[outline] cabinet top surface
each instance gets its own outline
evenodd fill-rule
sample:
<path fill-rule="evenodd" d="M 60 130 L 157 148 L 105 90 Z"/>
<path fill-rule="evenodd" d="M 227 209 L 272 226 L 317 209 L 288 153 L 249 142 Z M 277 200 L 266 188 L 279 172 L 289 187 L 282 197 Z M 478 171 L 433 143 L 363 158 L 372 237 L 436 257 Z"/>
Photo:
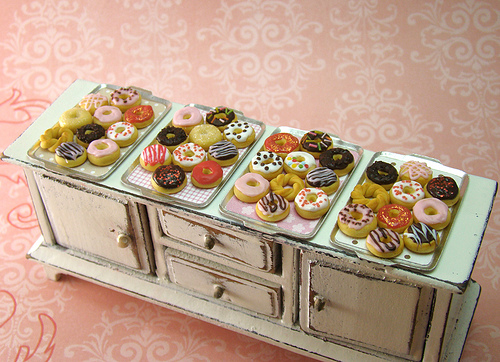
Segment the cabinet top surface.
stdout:
<path fill-rule="evenodd" d="M 491 210 L 497 187 L 496 181 L 476 176 L 470 175 L 467 189 L 464 195 L 439 260 L 433 271 L 421 272 L 413 272 L 398 268 L 389 268 L 396 274 L 423 282 L 462 292 L 470 278 Z M 80 99 L 95 88 L 99 84 L 82 80 L 78 80 L 59 96 L 49 108 L 17 139 L 4 151 L 4 160 L 41 172 L 52 174 L 28 157 L 27 151 L 45 130 L 54 125 L 54 119 L 58 119 L 60 114 L 66 110 L 68 104 L 77 104 Z M 351 258 L 355 263 L 357 258 L 346 254 L 332 245 L 330 238 L 339 211 L 349 200 L 350 192 L 359 180 L 374 152 L 365 150 L 357 168 L 324 221 L 322 226 L 313 238 L 307 241 L 289 240 L 285 241 L 299 248 L 319 251 L 336 256 Z M 130 166 L 129 160 L 135 160 L 140 154 L 143 148 L 149 145 L 164 124 L 160 121 L 117 168 L 105 180 L 93 182 L 85 181 L 90 187 L 102 187 L 112 192 L 131 197 L 136 201 L 163 206 L 171 206 L 144 197 L 139 190 L 123 185 L 121 178 Z M 236 180 L 241 174 L 246 166 L 244 161 L 230 178 L 218 194 L 208 206 L 193 211 L 203 216 L 214 217 L 224 221 L 229 220 L 218 210 L 220 205 Z M 276 128 L 267 126 L 259 142 L 262 143 Z M 172 108 L 166 118 L 185 105 L 172 102 Z M 384 268 L 381 264 L 365 262 L 375 268 Z"/>

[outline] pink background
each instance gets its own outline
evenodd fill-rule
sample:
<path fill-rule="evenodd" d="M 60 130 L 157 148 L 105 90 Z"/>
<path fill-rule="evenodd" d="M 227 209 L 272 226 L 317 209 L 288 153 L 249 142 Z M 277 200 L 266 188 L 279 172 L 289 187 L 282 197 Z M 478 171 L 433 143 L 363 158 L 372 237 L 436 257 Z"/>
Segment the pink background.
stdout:
<path fill-rule="evenodd" d="M 77 78 L 99 82 L 142 87 L 174 102 L 229 106 L 271 125 L 308 129 L 313 125 L 367 149 L 426 154 L 472 174 L 499 180 L 500 124 L 500 3 L 496 1 L 314 1 L 228 1 L 134 0 L 82 1 L 64 0 L 12 1 L 2 1 L 0 16 L 0 125 L 0 151 L 4 149 Z M 47 280 L 41 267 L 24 256 L 40 232 L 21 169 L 2 162 L 0 166 L 0 341 L 0 360 L 116 360 L 221 360 L 242 361 L 297 360 L 303 357 L 230 331 L 68 276 L 56 283 Z M 500 203 L 494 209 L 472 277 L 484 287 L 464 351 L 464 360 L 492 361 L 500 355 L 500 315 L 499 311 L 500 265 Z"/>

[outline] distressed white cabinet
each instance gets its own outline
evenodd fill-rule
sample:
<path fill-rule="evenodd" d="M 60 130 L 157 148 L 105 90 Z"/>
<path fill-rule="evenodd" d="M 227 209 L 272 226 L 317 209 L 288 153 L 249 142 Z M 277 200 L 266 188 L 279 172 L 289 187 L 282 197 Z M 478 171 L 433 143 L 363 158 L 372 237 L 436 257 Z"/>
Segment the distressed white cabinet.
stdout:
<path fill-rule="evenodd" d="M 27 149 L 45 130 L 53 125 L 53 118 L 97 86 L 93 82 L 77 81 L 54 102 L 48 110 L 5 151 L 2 159 L 24 167 L 43 237 L 35 242 L 28 256 L 45 266 L 49 276 L 55 279 L 59 273 L 68 273 L 152 302 L 319 359 L 346 360 L 409 360 L 454 361 L 459 359 L 481 288 L 470 278 L 498 186 L 496 182 L 475 176 L 469 176 L 469 184 L 435 269 L 426 271 L 412 270 L 363 259 L 352 253 L 336 248 L 329 239 L 339 211 L 349 198 L 349 194 L 374 152 L 365 150 L 354 175 L 316 235 L 311 240 L 297 240 L 287 236 L 267 234 L 221 215 L 219 206 L 241 172 L 237 170 L 209 205 L 199 209 L 174 204 L 167 198 L 156 198 L 124 185 L 120 178 L 163 126 L 161 122 L 128 156 L 127 160 L 101 181 L 86 181 L 48 169 L 27 157 Z M 274 130 L 267 127 L 260 143 Z M 183 105 L 173 104 L 172 113 Z"/>

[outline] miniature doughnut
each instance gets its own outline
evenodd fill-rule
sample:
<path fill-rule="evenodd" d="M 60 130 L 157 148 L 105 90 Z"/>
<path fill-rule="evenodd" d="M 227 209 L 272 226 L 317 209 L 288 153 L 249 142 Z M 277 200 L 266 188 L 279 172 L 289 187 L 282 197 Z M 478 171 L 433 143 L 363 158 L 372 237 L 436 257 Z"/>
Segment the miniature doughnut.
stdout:
<path fill-rule="evenodd" d="M 110 94 L 110 105 L 114 106 L 120 109 L 123 114 L 129 109 L 140 104 L 142 100 L 142 96 L 138 91 L 133 89 L 129 87 L 125 88 L 126 87 L 122 87 L 115 90 Z"/>
<path fill-rule="evenodd" d="M 374 213 L 368 206 L 361 204 L 347 204 L 339 213 L 337 222 L 340 230 L 347 235 L 356 238 L 363 238 L 367 236 L 371 230 L 374 230 L 377 226 L 377 221 Z"/>
<path fill-rule="evenodd" d="M 425 185 L 424 190 L 426 197 L 430 197 L 438 199 L 444 202 L 448 207 L 452 206 L 460 199 L 459 188 L 455 180 L 452 177 L 440 175 L 432 179 Z"/>
<path fill-rule="evenodd" d="M 314 157 L 310 154 L 306 152 L 300 151 L 295 151 L 288 154 L 284 160 L 284 168 L 285 172 L 295 174 L 304 179 L 306 175 L 312 169 L 316 168 L 316 161 Z"/>
<path fill-rule="evenodd" d="M 197 187 L 206 189 L 213 188 L 217 186 L 221 183 L 223 176 L 223 171 L 221 166 L 217 162 L 208 160 L 209 161 L 204 161 L 196 165 L 193 169 L 191 175 L 191 181 L 193 185 Z"/>
<path fill-rule="evenodd" d="M 120 156 L 120 147 L 113 140 L 109 139 L 97 139 L 90 143 L 87 149 L 88 156 L 88 160 L 93 164 L 97 166 L 106 166 L 111 164 L 115 162 Z"/>
<path fill-rule="evenodd" d="M 100 107 L 95 111 L 94 116 L 94 123 L 98 124 L 102 126 L 106 129 L 114 123 L 122 121 L 123 115 L 119 108 L 113 106 L 104 106 Z"/>
<path fill-rule="evenodd" d="M 179 145 L 187 143 L 188 137 L 184 129 L 177 127 L 171 126 L 167 126 L 160 131 L 156 137 L 156 141 L 160 144 L 166 146 L 172 153 Z"/>
<path fill-rule="evenodd" d="M 167 147 L 160 144 L 153 144 L 144 148 L 140 156 L 140 163 L 143 168 L 147 170 L 152 172 L 157 168 L 162 165 L 168 165 L 171 163 L 172 159 L 170 152 Z"/>
<path fill-rule="evenodd" d="M 421 222 L 437 230 L 441 230 L 445 228 L 449 223 L 451 218 L 451 214 L 447 206 L 444 202 L 434 198 L 427 198 L 419 201 L 415 204 L 413 208 L 413 214 L 415 223 Z"/>
<path fill-rule="evenodd" d="M 300 150 L 311 153 L 317 159 L 321 153 L 331 148 L 333 144 L 332 138 L 326 133 L 321 131 L 315 130 L 311 130 L 303 135 L 300 141 Z"/>
<path fill-rule="evenodd" d="M 238 148 L 244 148 L 250 145 L 255 139 L 256 134 L 254 129 L 249 123 L 241 121 L 231 123 L 224 129 L 223 133 L 224 139 L 225 139 L 233 143 Z"/>
<path fill-rule="evenodd" d="M 174 113 L 172 121 L 172 125 L 175 127 L 179 127 L 183 129 L 188 136 L 194 127 L 198 125 L 203 124 L 203 117 L 200 112 L 198 108 L 190 106 L 187 106 L 180 109 Z"/>
<path fill-rule="evenodd" d="M 261 151 L 256 154 L 252 159 L 250 163 L 249 168 L 250 172 L 258 173 L 268 180 L 271 180 L 279 175 L 283 170 L 283 161 L 281 157 L 276 154 L 272 152 L 266 151 Z"/>
<path fill-rule="evenodd" d="M 425 194 L 421 184 L 415 181 L 403 180 L 395 183 L 390 191 L 390 195 L 391 203 L 402 205 L 410 209 L 412 209 L 416 202 L 424 198 Z"/>
<path fill-rule="evenodd" d="M 257 203 L 255 209 L 258 217 L 265 221 L 272 222 L 276 222 L 282 220 L 287 217 L 290 211 L 290 205 L 288 201 L 283 197 L 279 195 L 274 194 L 273 192 L 269 192 L 269 193 L 260 199 Z"/>
<path fill-rule="evenodd" d="M 440 237 L 437 230 L 434 229 L 423 223 L 414 223 L 406 229 L 403 235 L 403 240 L 406 247 L 411 251 L 421 254 L 425 254 L 433 252 L 439 245 L 440 241 Z"/>
<path fill-rule="evenodd" d="M 82 108 L 89 112 L 93 116 L 97 108 L 108 105 L 108 98 L 102 94 L 98 93 L 92 93 L 83 97 L 81 101 L 80 101 L 78 105 Z"/>
<path fill-rule="evenodd" d="M 39 137 L 40 146 L 42 149 L 46 149 L 51 152 L 55 152 L 56 148 L 60 146 L 63 142 L 69 142 L 73 141 L 74 135 L 72 131 L 68 128 L 62 127 L 57 123 L 53 128 L 48 129 Z"/>
<path fill-rule="evenodd" d="M 63 128 L 68 128 L 74 133 L 79 128 L 87 124 L 93 123 L 93 119 L 91 113 L 82 108 L 78 107 L 73 108 L 66 111 L 60 116 L 59 121 L 59 125 Z"/>
<path fill-rule="evenodd" d="M 74 167 L 79 166 L 84 163 L 87 159 L 87 153 L 86 148 L 74 142 L 65 142 L 56 148 L 55 153 L 55 159 L 56 163 L 62 166 L 70 168 Z"/>
<path fill-rule="evenodd" d="M 236 180 L 233 188 L 234 194 L 239 200 L 248 203 L 253 203 L 258 201 L 264 196 L 268 193 L 270 184 L 269 181 L 259 174 L 255 173 L 247 173 L 242 176 Z"/>
<path fill-rule="evenodd" d="M 324 215 L 329 209 L 330 204 L 330 200 L 325 192 L 318 188 L 303 188 L 297 195 L 294 201 L 295 211 L 302 217 L 306 219 L 317 219 Z"/>
<path fill-rule="evenodd" d="M 397 170 L 392 164 L 382 161 L 375 161 L 372 165 L 368 166 L 366 170 L 366 177 L 369 181 L 382 186 L 388 191 L 392 186 L 398 179 L 399 175 Z"/>
<path fill-rule="evenodd" d="M 298 176 L 294 174 L 286 173 L 288 174 L 280 174 L 275 178 L 270 181 L 270 187 L 273 192 L 278 195 L 285 197 L 289 201 L 293 201 L 297 195 L 304 187 L 304 181 Z M 292 187 L 285 187 L 290 186 Z"/>
<path fill-rule="evenodd" d="M 380 208 L 390 203 L 390 197 L 388 192 L 380 185 L 368 182 L 363 183 L 365 184 L 360 185 L 356 185 L 354 189 L 351 193 L 352 202 L 359 204 L 364 204 L 371 208 L 374 212 L 378 212 Z"/>
<path fill-rule="evenodd" d="M 105 128 L 97 124 L 91 123 L 93 124 L 88 124 L 81 127 L 76 131 L 76 142 L 84 147 L 88 147 L 91 142 L 98 139 L 105 137 L 106 133 Z"/>
<path fill-rule="evenodd" d="M 307 187 L 315 187 L 320 188 L 328 195 L 333 194 L 338 188 L 340 183 L 337 174 L 332 170 L 326 167 L 318 167 L 309 171 L 306 176 L 305 181 Z"/>
<path fill-rule="evenodd" d="M 335 172 L 339 177 L 343 176 L 347 174 L 353 169 L 354 165 L 354 157 L 350 151 L 346 149 L 340 148 L 333 148 L 322 152 L 319 156 L 319 161 L 321 166 L 327 167 L 335 171 Z"/>
<path fill-rule="evenodd" d="M 410 210 L 406 207 L 401 205 L 395 204 L 388 204 L 379 209 L 376 216 L 377 220 L 378 226 L 386 229 L 390 229 L 396 231 L 397 233 L 401 233 L 413 223 L 413 216 Z"/>
<path fill-rule="evenodd" d="M 211 145 L 222 140 L 222 134 L 216 126 L 208 124 L 202 124 L 194 127 L 191 131 L 189 135 L 190 141 L 195 143 L 202 147 L 206 152 Z"/>
<path fill-rule="evenodd" d="M 151 179 L 151 183 L 153 188 L 159 192 L 169 194 L 171 194 L 179 192 L 186 186 L 187 182 L 185 171 L 179 166 L 170 164 L 171 165 L 163 165 L 158 167 L 153 173 Z"/>
<path fill-rule="evenodd" d="M 408 161 L 402 164 L 400 168 L 399 175 L 401 180 L 407 180 L 416 181 L 423 186 L 432 178 L 432 170 L 425 162 L 421 162 L 412 160 L 413 161 Z"/>
<path fill-rule="evenodd" d="M 173 163 L 183 168 L 186 172 L 191 171 L 198 164 L 205 160 L 206 154 L 205 150 L 200 146 L 194 143 L 190 142 L 182 145 L 176 148 L 172 154 L 173 158 Z"/>
<path fill-rule="evenodd" d="M 236 122 L 238 118 L 235 112 L 231 109 L 223 106 L 219 106 L 214 109 L 206 114 L 205 119 L 207 124 L 213 125 L 217 127 L 220 131 L 224 130 L 226 126 L 233 122 Z"/>
<path fill-rule="evenodd" d="M 208 159 L 214 161 L 218 163 L 223 167 L 232 165 L 237 161 L 239 157 L 239 153 L 237 148 L 233 143 L 226 140 L 222 140 L 215 143 L 210 146 L 208 150 Z"/>
<path fill-rule="evenodd" d="M 128 109 L 123 115 L 123 121 L 133 124 L 136 128 L 141 129 L 146 127 L 152 124 L 155 118 L 154 110 L 153 110 L 152 106 L 148 105 L 138 105 Z"/>
<path fill-rule="evenodd" d="M 268 151 L 273 152 L 284 158 L 291 152 L 297 151 L 300 145 L 298 138 L 289 133 L 277 133 L 270 136 L 265 140 L 264 145 L 264 149 Z"/>
<path fill-rule="evenodd" d="M 127 122 L 117 122 L 109 127 L 106 131 L 106 137 L 114 141 L 121 147 L 126 147 L 130 145 L 136 141 L 138 137 L 138 132 L 137 128 L 133 125 Z"/>
<path fill-rule="evenodd" d="M 403 252 L 405 243 L 401 240 L 401 236 L 396 232 L 394 230 L 381 228 L 377 228 L 374 230 L 370 231 L 367 237 L 366 242 L 366 246 L 369 251 L 374 255 L 383 258 L 391 258 L 395 257 L 399 255 Z"/>

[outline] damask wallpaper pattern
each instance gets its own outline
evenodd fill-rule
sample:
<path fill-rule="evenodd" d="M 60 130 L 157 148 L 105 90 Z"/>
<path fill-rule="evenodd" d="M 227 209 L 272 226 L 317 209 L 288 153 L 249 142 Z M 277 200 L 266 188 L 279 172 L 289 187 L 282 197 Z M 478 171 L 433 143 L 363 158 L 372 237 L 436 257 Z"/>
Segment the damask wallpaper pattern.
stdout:
<path fill-rule="evenodd" d="M 273 126 L 285 125 L 303 129 L 320 128 L 374 151 L 384 150 L 428 155 L 469 173 L 500 180 L 500 3 L 496 0 L 427 0 L 408 2 L 379 0 L 353 1 L 246 0 L 242 1 L 120 0 L 100 1 L 64 0 L 6 1 L 2 2 L 0 33 L 0 150 L 4 149 L 77 78 L 99 82 L 142 87 L 174 102 L 229 106 Z M 304 360 L 299 356 L 282 349 L 67 276 L 59 283 L 48 282 L 40 266 L 25 259 L 26 252 L 40 233 L 21 168 L 0 162 L 0 329 L 1 361 L 81 359 L 85 360 Z M 500 316 L 498 308 L 500 281 L 500 212 L 495 205 L 473 276 L 482 286 L 482 294 L 464 351 L 463 360 L 492 361 L 500 355 Z"/>

